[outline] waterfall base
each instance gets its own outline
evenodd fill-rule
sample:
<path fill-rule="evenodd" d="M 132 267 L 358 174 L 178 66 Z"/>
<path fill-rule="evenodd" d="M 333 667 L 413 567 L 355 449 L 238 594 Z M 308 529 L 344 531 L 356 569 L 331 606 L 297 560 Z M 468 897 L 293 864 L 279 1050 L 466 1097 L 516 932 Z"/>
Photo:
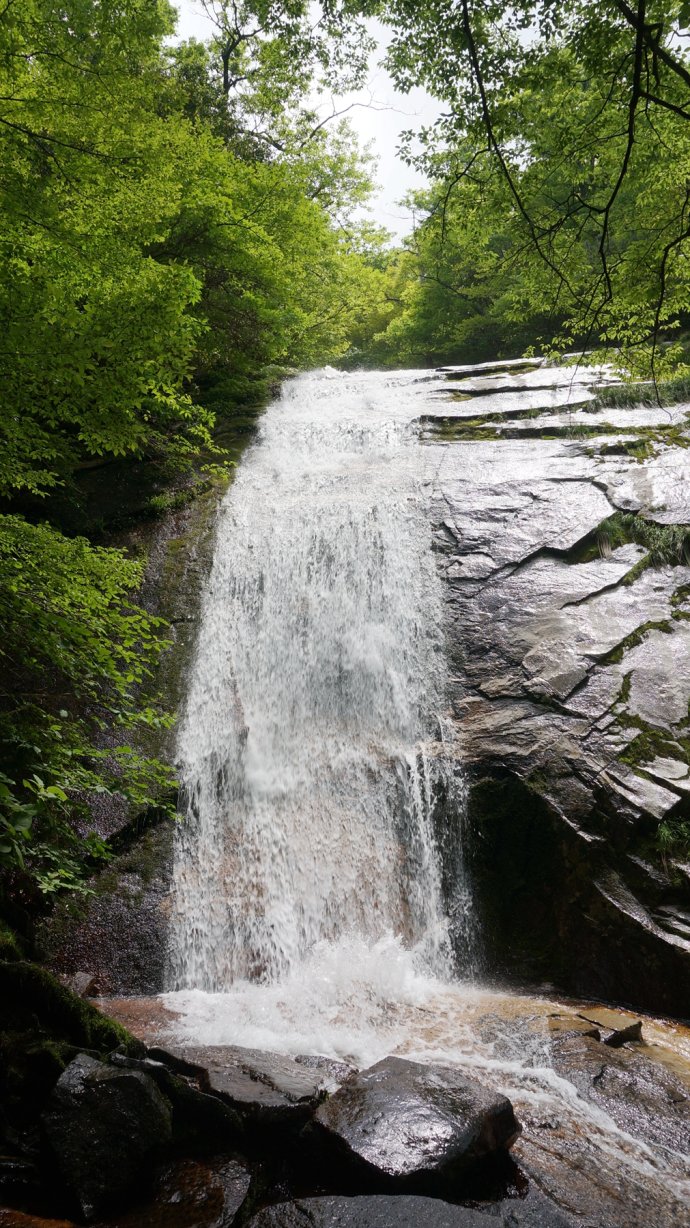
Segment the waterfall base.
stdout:
<path fill-rule="evenodd" d="M 536 1190 L 545 1192 L 552 1204 L 601 1228 L 647 1228 L 650 1222 L 677 1227 L 688 1222 L 686 1210 L 690 1193 L 685 1152 L 690 1100 L 690 1029 L 646 1017 L 641 1025 L 645 1043 L 607 1044 L 639 1018 L 627 1012 L 584 1003 L 566 1003 L 438 982 L 415 971 L 413 957 L 394 943 L 381 943 L 368 950 L 349 944 L 319 950 L 298 979 L 271 986 L 238 984 L 230 994 L 214 995 L 194 991 L 148 1000 L 101 1001 L 100 1007 L 158 1046 L 228 1045 L 228 1060 L 237 1061 L 237 1041 L 291 1055 L 313 1053 L 367 1067 L 389 1053 L 432 1064 L 452 1065 L 509 1097 L 524 1131 L 511 1153 L 510 1178 L 500 1197 Z M 302 1170 L 294 1190 L 305 1194 Z"/>

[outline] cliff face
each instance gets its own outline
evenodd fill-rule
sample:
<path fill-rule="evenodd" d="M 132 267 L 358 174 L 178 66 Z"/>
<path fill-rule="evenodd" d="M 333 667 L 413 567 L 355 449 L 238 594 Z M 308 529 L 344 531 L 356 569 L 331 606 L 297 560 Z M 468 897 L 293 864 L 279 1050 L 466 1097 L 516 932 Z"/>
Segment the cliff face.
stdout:
<path fill-rule="evenodd" d="M 115 852 L 112 862 L 90 882 L 93 895 L 62 899 L 38 930 L 38 950 L 52 970 L 69 977 L 86 972 L 94 992 L 141 994 L 159 992 L 165 985 L 170 880 L 173 862 L 174 823 L 160 810 L 134 815 L 120 798 L 108 798 L 93 814 L 94 825 Z M 130 530 L 123 541 L 135 552 L 147 551 L 148 565 L 141 600 L 146 608 L 169 621 L 172 646 L 165 656 L 156 682 L 168 711 L 175 713 L 183 703 L 186 671 L 194 649 L 203 585 L 212 560 L 216 515 L 224 483 L 214 483 L 204 494 L 179 510 L 172 509 L 153 522 L 145 522 Z M 158 743 L 145 748 L 170 763 L 174 760 L 174 730 L 157 733 Z"/>
<path fill-rule="evenodd" d="M 690 1015 L 690 719 L 690 568 L 686 564 L 683 527 L 690 523 L 689 406 L 660 409 L 544 409 L 543 372 L 493 376 L 503 395 L 486 396 L 492 380 L 482 380 L 481 395 L 443 405 L 443 417 L 426 419 L 430 441 L 445 440 L 434 511 L 442 567 L 447 580 L 451 643 L 456 662 L 453 701 L 461 756 L 469 768 L 473 874 L 485 937 L 485 962 L 492 975 L 517 984 L 554 984 L 560 989 L 629 1002 L 638 1009 Z M 474 381 L 450 379 L 455 390 L 472 393 Z"/>

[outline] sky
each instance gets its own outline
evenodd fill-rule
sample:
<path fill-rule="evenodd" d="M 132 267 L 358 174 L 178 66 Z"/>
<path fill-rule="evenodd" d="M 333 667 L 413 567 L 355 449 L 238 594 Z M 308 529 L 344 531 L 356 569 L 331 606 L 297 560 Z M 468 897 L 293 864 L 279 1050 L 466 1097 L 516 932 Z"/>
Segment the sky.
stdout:
<path fill-rule="evenodd" d="M 423 186 L 425 180 L 396 156 L 402 130 L 420 128 L 432 122 L 438 113 L 438 106 L 422 88 L 416 88 L 407 96 L 397 92 L 388 74 L 379 62 L 385 48 L 385 32 L 378 22 L 370 22 L 369 28 L 379 43 L 379 50 L 373 55 L 366 87 L 358 92 L 336 98 L 334 109 L 330 98 L 324 98 L 322 110 L 324 115 L 354 104 L 346 116 L 358 135 L 361 144 L 371 143 L 377 162 L 376 176 L 379 188 L 371 202 L 369 216 L 399 239 L 410 232 L 413 226 L 412 213 L 399 203 L 410 189 Z M 212 35 L 213 29 L 198 0 L 172 0 L 179 12 L 178 36 L 183 39 L 194 37 L 204 40 Z"/>

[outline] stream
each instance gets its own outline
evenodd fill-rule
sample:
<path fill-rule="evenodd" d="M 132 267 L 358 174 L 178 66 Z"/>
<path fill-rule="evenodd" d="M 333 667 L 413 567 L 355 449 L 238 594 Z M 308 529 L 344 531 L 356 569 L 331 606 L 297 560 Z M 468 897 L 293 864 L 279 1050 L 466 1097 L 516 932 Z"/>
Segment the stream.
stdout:
<path fill-rule="evenodd" d="M 431 506 L 448 447 L 422 438 L 418 421 L 448 392 L 444 376 L 423 371 L 345 374 L 328 369 L 291 380 L 265 415 L 223 503 L 178 750 L 187 814 L 176 843 L 168 990 L 162 1000 L 176 1043 L 243 1046 L 290 1055 L 321 1054 L 363 1068 L 392 1053 L 461 1067 L 511 1098 L 526 1132 L 515 1153 L 538 1168 L 540 1185 L 572 1210 L 625 1197 L 620 1220 L 587 1218 L 586 1223 L 649 1224 L 681 1224 L 690 1196 L 687 1157 L 661 1139 L 642 1142 L 551 1060 L 554 1019 L 575 1009 L 552 999 L 504 993 L 491 986 L 465 865 L 465 779 L 448 702 L 449 652 L 445 629 L 445 584 L 432 547 Z M 667 1068 L 690 1071 L 690 1035 L 683 1027 L 647 1020 L 643 1036 Z M 549 407 L 586 400 L 586 375 L 550 372 Z M 567 1186 L 557 1169 L 570 1163 Z"/>

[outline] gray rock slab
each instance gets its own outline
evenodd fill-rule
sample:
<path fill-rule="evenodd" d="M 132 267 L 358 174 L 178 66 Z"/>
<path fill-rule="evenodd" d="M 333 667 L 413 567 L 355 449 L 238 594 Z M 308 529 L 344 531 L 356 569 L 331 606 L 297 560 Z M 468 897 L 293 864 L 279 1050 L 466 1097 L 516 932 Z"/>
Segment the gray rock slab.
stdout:
<path fill-rule="evenodd" d="M 655 630 L 648 632 L 643 641 L 627 653 L 621 668 L 631 672 L 630 691 L 626 705 L 629 712 L 654 725 L 668 726 L 677 724 L 688 718 L 690 667 L 690 623 L 672 622 L 670 634 Z M 688 583 L 690 568 L 673 569 L 683 573 L 682 583 Z"/>
<path fill-rule="evenodd" d="M 575 564 L 571 551 L 619 508 L 640 510 L 661 523 L 690 523 L 690 450 L 657 444 L 657 455 L 640 463 L 622 450 L 607 450 L 622 436 L 604 433 L 614 427 L 635 437 L 639 427 L 685 423 L 688 407 L 592 410 L 591 403 L 524 418 L 504 417 L 504 438 L 426 443 L 428 471 L 436 475 L 428 490 L 440 570 L 447 583 L 448 628 L 456 672 L 451 700 L 457 730 L 458 758 L 473 768 L 479 820 L 483 822 L 493 782 L 501 798 L 515 789 L 515 806 L 525 808 L 524 827 L 542 822 L 559 843 L 544 884 L 537 873 L 526 898 L 554 917 L 557 930 L 582 955 L 564 979 L 579 992 L 588 983 L 653 1011 L 663 999 L 664 1009 L 686 1015 L 689 956 L 686 919 L 659 911 L 659 905 L 689 906 L 690 878 L 651 849 L 659 821 L 680 811 L 690 792 L 685 776 L 649 762 L 635 771 L 620 759 L 646 721 L 677 740 L 690 701 L 690 637 L 675 593 L 690 581 L 690 568 L 651 568 L 629 578 L 642 548 L 629 545 L 609 557 Z M 601 426 L 602 435 L 582 439 L 509 437 L 539 424 Z M 500 852 L 498 842 L 492 856 L 477 860 L 485 891 L 511 889 L 497 879 Z M 518 943 L 507 922 L 497 942 L 506 975 L 512 975 Z M 540 974 L 548 980 L 561 957 L 545 932 L 537 946 L 546 952 Z M 530 947 L 533 922 L 515 919 L 527 959 L 540 963 Z M 477 416 L 484 393 L 459 404 L 462 413 Z M 656 873 L 642 872 L 639 855 L 647 841 Z M 638 945 L 645 966 L 637 972 L 627 954 Z M 598 437 L 606 451 L 592 454 L 592 440 Z M 673 749 L 656 757 L 677 758 Z"/>
<path fill-rule="evenodd" d="M 152 1049 L 152 1055 L 180 1072 L 195 1075 L 202 1089 L 220 1098 L 249 1122 L 276 1122 L 305 1119 L 327 1091 L 337 1086 L 338 1082 L 327 1059 L 316 1065 L 309 1065 L 281 1055 L 229 1046 L 183 1047 L 172 1046 L 165 1049 Z"/>
<path fill-rule="evenodd" d="M 454 387 L 459 391 L 465 391 L 473 393 L 504 393 L 512 391 L 581 387 L 610 381 L 601 368 L 583 367 L 551 367 L 543 366 L 534 370 L 527 369 L 479 373 L 460 380 Z"/>
<path fill-rule="evenodd" d="M 436 411 L 439 418 L 466 419 L 494 415 L 509 417 L 514 414 L 520 414 L 533 410 L 546 410 L 571 405 L 580 405 L 593 399 L 595 393 L 585 384 L 575 384 L 562 387 L 550 388 L 529 387 L 514 391 L 485 392 L 479 395 L 470 395 L 468 390 L 466 400 L 441 401 Z M 462 383 L 452 390 L 462 395 L 465 390 Z"/>
<path fill-rule="evenodd" d="M 516 358 L 509 360 L 493 360 L 478 364 L 450 365 L 440 367 L 436 369 L 438 373 L 446 374 L 450 376 L 469 375 L 492 371 L 539 369 L 545 365 L 545 360 L 541 358 Z"/>
<path fill-rule="evenodd" d="M 528 627 L 535 640 L 535 646 L 523 657 L 523 667 L 529 679 L 529 687 L 542 693 L 565 697 L 569 692 L 564 674 L 580 667 L 587 671 L 596 660 L 615 649 L 647 622 L 661 622 L 670 620 L 673 610 L 671 599 L 678 585 L 690 581 L 690 568 L 649 568 L 631 585 L 621 585 L 609 591 L 595 593 L 585 601 L 536 618 Z M 643 702 L 642 693 L 650 690 L 641 682 L 639 703 Z M 624 672 L 635 667 L 626 661 L 623 665 Z M 687 654 L 689 644 L 685 638 L 681 641 Z M 672 639 L 661 632 L 656 632 L 660 639 Z M 651 706 L 654 701 L 648 696 L 647 703 Z"/>
<path fill-rule="evenodd" d="M 599 775 L 599 783 L 610 790 L 613 795 L 618 794 L 622 800 L 633 806 L 635 810 L 652 816 L 660 821 L 679 804 L 677 794 L 651 780 L 637 774 L 621 762 L 620 764 L 612 764 Z"/>
<path fill-rule="evenodd" d="M 576 426 L 600 428 L 604 440 L 609 430 L 615 431 L 614 439 L 605 442 L 635 440 L 641 428 L 656 427 L 681 426 L 688 423 L 688 406 L 675 406 L 670 408 L 646 407 L 593 409 L 590 404 L 534 418 L 518 419 L 511 423 L 511 428 L 537 431 L 555 428 L 564 431 Z M 587 438 L 586 443 L 590 444 L 591 440 Z"/>
<path fill-rule="evenodd" d="M 662 524 L 690 524 L 690 451 L 683 448 L 669 448 L 643 464 L 627 466 L 624 471 L 605 477 L 609 496 L 614 505 L 623 510 L 641 511 L 648 518 Z"/>
<path fill-rule="evenodd" d="M 568 551 L 611 514 L 611 506 L 603 492 L 586 480 L 551 481 L 542 476 L 530 481 L 523 477 L 521 481 L 503 481 L 501 474 L 494 471 L 492 482 L 468 487 L 464 481 L 444 474 L 441 493 L 444 498 L 446 523 L 452 523 L 458 554 L 468 556 L 478 553 L 490 556 L 499 567 L 522 562 L 539 550 Z M 524 444 L 518 441 L 521 450 Z"/>
<path fill-rule="evenodd" d="M 564 701 L 568 711 L 595 721 L 601 720 L 609 711 L 620 693 L 624 682 L 625 670 L 621 664 L 612 664 L 605 667 L 592 669 L 588 674 L 584 684 L 568 694 Z M 610 719 L 615 719 L 614 713 Z"/>
<path fill-rule="evenodd" d="M 489 1228 L 502 1222 L 479 1211 L 442 1202 L 437 1199 L 403 1195 L 399 1196 L 362 1196 L 349 1198 L 338 1196 L 305 1199 L 273 1205 L 262 1210 L 250 1220 L 248 1228 L 345 1228 Z"/>
<path fill-rule="evenodd" d="M 658 779 L 669 783 L 674 787 L 680 787 L 687 788 L 690 781 L 690 769 L 685 761 L 664 757 L 657 756 L 648 764 L 643 765 L 646 772 Z"/>
<path fill-rule="evenodd" d="M 339 1090 L 319 1107 L 314 1117 L 314 1128 L 339 1159 L 401 1184 L 428 1182 L 451 1182 L 480 1159 L 495 1152 L 507 1151 L 520 1132 L 509 1099 L 486 1089 L 460 1071 L 451 1068 L 427 1066 L 397 1058 L 389 1058 L 350 1078 Z"/>
<path fill-rule="evenodd" d="M 554 1037 L 552 1056 L 554 1068 L 572 1082 L 582 1096 L 606 1111 L 621 1129 L 646 1143 L 654 1143 L 683 1155 L 690 1155 L 690 1087 L 661 1064 L 649 1061 L 640 1050 L 611 1048 L 588 1036 Z"/>

